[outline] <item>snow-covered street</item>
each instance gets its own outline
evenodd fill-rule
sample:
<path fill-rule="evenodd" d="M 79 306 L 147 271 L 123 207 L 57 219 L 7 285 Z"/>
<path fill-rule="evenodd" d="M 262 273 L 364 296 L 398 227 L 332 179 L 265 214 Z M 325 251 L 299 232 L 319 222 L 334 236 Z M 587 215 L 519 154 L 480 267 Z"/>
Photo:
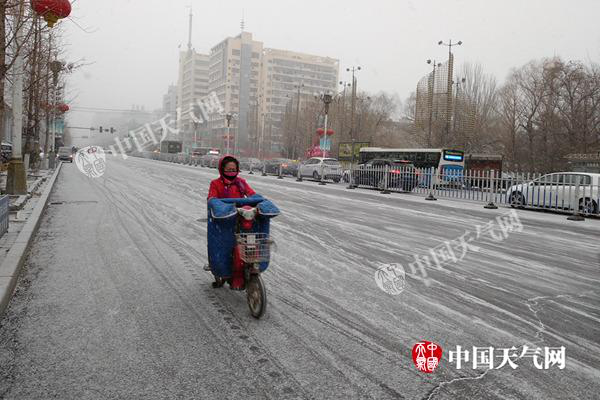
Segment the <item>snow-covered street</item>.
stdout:
<path fill-rule="evenodd" d="M 18 291 L 0 325 L 0 399 L 72 398 L 184 398 L 445 399 L 475 398 L 482 399 L 594 399 L 600 390 L 600 221 L 571 222 L 563 215 L 517 210 L 523 229 L 497 242 L 483 235 L 461 261 L 427 271 L 431 286 L 408 276 L 406 290 L 395 297 L 378 288 L 374 274 L 383 263 L 410 264 L 416 255 L 427 255 L 429 250 L 508 213 L 511 209 L 485 210 L 481 205 L 443 200 L 430 203 L 417 196 L 395 194 L 386 196 L 370 190 L 346 190 L 344 184 L 321 186 L 314 182 L 243 174 L 253 188 L 278 205 L 283 214 L 272 221 L 272 233 L 277 245 L 270 267 L 263 275 L 268 291 L 268 312 L 260 321 L 250 317 L 244 293 L 211 288 L 212 276 L 201 268 L 206 262 L 206 193 L 217 171 L 136 158 L 109 158 L 105 176 L 90 180 L 73 165 L 64 164 L 29 257 Z M 456 346 L 505 348 L 566 347 L 566 368 L 537 369 L 530 358 L 519 358 L 517 368 L 473 369 L 469 361 L 459 370 L 447 357 Z M 414 345 L 423 339 L 442 345 L 444 354 L 439 368 L 432 375 L 418 372 L 410 355 Z"/>

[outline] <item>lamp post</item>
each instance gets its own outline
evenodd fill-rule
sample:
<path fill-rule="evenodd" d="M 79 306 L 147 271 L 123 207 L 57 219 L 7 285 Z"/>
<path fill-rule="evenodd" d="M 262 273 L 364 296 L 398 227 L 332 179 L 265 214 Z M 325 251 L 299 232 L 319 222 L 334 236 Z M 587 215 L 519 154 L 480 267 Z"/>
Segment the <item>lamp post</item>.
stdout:
<path fill-rule="evenodd" d="M 327 143 L 328 125 L 328 119 L 329 107 L 333 100 L 333 96 L 329 93 L 325 92 L 327 93 L 322 93 L 318 96 L 320 100 L 324 103 L 324 132 L 323 134 L 325 139 L 323 143 Z M 323 162 L 319 185 L 325 185 L 324 176 L 324 164 Z M 325 147 L 321 147 L 321 152 L 324 159 L 327 151 Z"/>
<path fill-rule="evenodd" d="M 262 119 L 260 126 L 260 136 L 258 146 L 258 151 L 259 159 L 262 160 L 264 159 L 263 148 L 264 133 L 265 123 L 265 118 L 266 114 L 265 113 L 261 113 L 261 121 Z"/>
<path fill-rule="evenodd" d="M 355 189 L 356 187 L 353 182 L 352 171 L 355 160 L 355 144 L 354 125 L 355 107 L 356 103 L 357 85 L 357 79 L 355 74 L 363 68 L 360 66 L 353 66 L 345 70 L 352 73 L 352 81 L 350 85 L 352 90 L 351 107 L 351 127 L 350 131 L 351 147 L 351 160 L 350 171 L 349 184 L 348 189 Z"/>
<path fill-rule="evenodd" d="M 441 63 L 436 64 L 435 60 L 428 59 L 426 64 L 433 64 L 432 78 L 431 78 L 429 86 L 429 116 L 428 139 L 428 146 L 431 147 L 432 145 L 432 131 L 433 109 L 433 100 L 435 89 L 435 75 L 436 67 L 441 67 Z"/>
<path fill-rule="evenodd" d="M 229 154 L 230 150 L 230 128 L 231 122 L 234 117 L 234 114 L 230 113 L 227 113 L 225 116 L 227 123 L 227 129 L 226 148 L 226 154 Z"/>
<path fill-rule="evenodd" d="M 297 156 L 296 150 L 299 132 L 299 120 L 300 100 L 300 96 L 301 88 L 303 88 L 305 83 L 301 83 L 297 85 L 296 84 L 297 94 L 296 116 L 295 121 L 295 128 L 293 144 L 293 152 L 292 150 L 293 159 L 296 160 L 296 154 Z"/>
<path fill-rule="evenodd" d="M 451 39 L 446 43 L 441 40 L 438 43 L 438 45 L 447 46 L 449 51 L 448 60 L 448 80 L 447 99 L 446 122 L 446 140 L 449 136 L 450 130 L 450 126 L 452 110 L 452 102 L 453 98 L 452 94 L 453 82 L 453 64 L 454 60 L 452 52 L 452 46 L 460 46 L 464 42 L 460 41 L 453 43 Z M 442 145 L 445 145 L 445 141 L 443 141 Z"/>

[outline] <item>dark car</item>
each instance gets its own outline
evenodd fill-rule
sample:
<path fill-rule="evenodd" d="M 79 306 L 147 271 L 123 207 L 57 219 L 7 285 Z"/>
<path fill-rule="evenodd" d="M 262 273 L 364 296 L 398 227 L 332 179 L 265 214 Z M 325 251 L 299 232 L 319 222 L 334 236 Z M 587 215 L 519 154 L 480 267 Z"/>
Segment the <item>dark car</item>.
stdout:
<path fill-rule="evenodd" d="M 73 161 L 73 152 L 71 147 L 60 147 L 58 151 L 58 160 L 68 162 L 72 163 Z"/>
<path fill-rule="evenodd" d="M 399 189 L 403 191 L 410 192 L 418 185 L 419 179 L 419 172 L 410 161 L 400 160 L 374 159 L 358 166 L 353 172 L 353 176 L 354 184 L 368 186 L 380 189 L 384 189 L 387 184 L 387 188 L 392 189 Z M 386 181 L 386 170 L 387 172 L 387 182 Z"/>
<path fill-rule="evenodd" d="M 266 160 L 264 163 L 265 168 L 265 172 L 268 174 L 273 174 L 278 175 L 280 170 L 280 166 L 282 169 L 284 164 L 288 164 L 291 160 L 286 159 L 282 158 L 275 158 L 277 159 Z"/>
<path fill-rule="evenodd" d="M 259 159 L 255 158 L 242 158 L 239 160 L 240 164 L 240 170 L 243 171 L 262 171 L 263 167 L 263 164 Z"/>
<path fill-rule="evenodd" d="M 282 165 L 282 171 L 283 175 L 286 175 L 297 176 L 300 163 L 299 161 L 293 160 L 289 160 L 288 162 L 284 162 Z"/>

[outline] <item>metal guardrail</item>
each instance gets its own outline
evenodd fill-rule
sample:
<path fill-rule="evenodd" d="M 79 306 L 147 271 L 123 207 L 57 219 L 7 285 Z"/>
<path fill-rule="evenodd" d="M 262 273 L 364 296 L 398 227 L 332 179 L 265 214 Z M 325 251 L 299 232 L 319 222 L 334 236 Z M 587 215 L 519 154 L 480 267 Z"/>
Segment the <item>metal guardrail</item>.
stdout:
<path fill-rule="evenodd" d="M 526 173 L 499 173 L 495 171 L 465 170 L 449 170 L 434 168 L 415 168 L 407 166 L 366 167 L 356 166 L 350 172 L 352 185 L 356 187 L 377 189 L 385 194 L 393 192 L 423 194 L 429 200 L 436 200 L 438 197 L 485 203 L 487 208 L 494 208 L 499 205 L 551 210 L 574 214 L 575 218 L 584 215 L 600 216 L 600 182 L 587 173 L 555 173 L 546 175 Z M 185 158 L 180 155 L 144 152 L 135 156 L 170 162 L 194 165 L 201 165 L 200 158 L 197 162 L 190 157 Z M 267 170 L 263 164 L 263 176 Z M 275 176 L 282 176 L 281 172 Z"/>
<path fill-rule="evenodd" d="M 9 219 L 10 205 L 9 196 L 5 195 L 0 197 L 0 237 L 7 233 L 9 228 Z"/>
<path fill-rule="evenodd" d="M 416 193 L 426 195 L 429 199 L 448 198 L 486 203 L 491 207 L 497 205 L 510 205 L 518 207 L 543 209 L 588 215 L 600 215 L 600 183 L 587 173 L 556 173 L 552 174 L 506 173 L 500 174 L 496 171 L 472 171 L 464 170 L 444 172 L 434 168 L 422 169 L 407 167 L 381 167 L 362 168 L 352 169 L 352 179 L 354 184 L 359 187 L 378 189 L 383 193 L 392 192 Z"/>

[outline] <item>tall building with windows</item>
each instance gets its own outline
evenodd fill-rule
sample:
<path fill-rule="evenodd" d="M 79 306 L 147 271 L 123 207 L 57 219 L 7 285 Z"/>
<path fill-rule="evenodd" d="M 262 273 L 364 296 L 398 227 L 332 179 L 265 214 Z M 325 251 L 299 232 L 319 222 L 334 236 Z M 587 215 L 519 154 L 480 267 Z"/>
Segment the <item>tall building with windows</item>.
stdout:
<path fill-rule="evenodd" d="M 225 111 L 224 115 L 212 115 L 210 119 L 210 127 L 212 138 L 212 145 L 221 147 L 225 150 L 227 146 L 227 113 L 235 114 L 230 123 L 229 148 L 231 152 L 235 147 L 237 151 L 243 154 L 250 154 L 250 149 L 252 145 L 250 138 L 249 119 L 251 104 L 255 104 L 260 86 L 261 58 L 263 47 L 263 43 L 253 40 L 252 33 L 242 32 L 237 36 L 227 38 L 212 48 L 210 55 L 209 78 L 209 92 L 215 92 Z"/>
<path fill-rule="evenodd" d="M 282 129 L 282 120 L 289 102 L 300 94 L 300 99 L 307 96 L 311 96 L 317 93 L 335 93 L 338 85 L 339 69 L 339 61 L 336 59 L 296 52 L 268 48 L 263 50 L 262 62 L 260 98 L 262 101 L 261 112 L 268 127 L 268 145 L 273 153 L 281 152 L 283 146 Z"/>
<path fill-rule="evenodd" d="M 191 39 L 187 50 L 180 52 L 176 104 L 178 110 L 177 125 L 186 150 L 196 146 L 209 146 L 218 147 L 225 151 L 229 140 L 229 150 L 245 156 L 274 156 L 281 152 L 283 144 L 282 131 L 282 122 L 286 107 L 300 92 L 301 98 L 322 92 L 334 92 L 337 87 L 339 72 L 339 62 L 335 59 L 279 49 L 264 48 L 263 43 L 253 39 L 252 33 L 242 32 L 236 36 L 227 38 L 211 48 L 209 55 L 198 53 L 192 48 Z M 196 102 L 213 92 L 217 95 L 224 112 L 210 115 L 206 124 L 197 124 L 190 110 Z M 164 110 L 173 109 L 173 100 L 168 93 L 164 100 Z M 227 114 L 232 114 L 229 130 Z"/>
<path fill-rule="evenodd" d="M 193 106 L 201 99 L 209 95 L 209 90 L 208 73 L 210 56 L 196 52 L 193 48 L 189 47 L 188 50 L 180 52 L 179 65 L 179 74 L 177 88 L 177 106 L 179 109 L 177 120 L 177 128 L 180 130 L 185 149 L 202 145 L 202 139 L 207 137 L 208 124 L 204 123 L 200 124 L 190 111 L 193 110 Z"/>

